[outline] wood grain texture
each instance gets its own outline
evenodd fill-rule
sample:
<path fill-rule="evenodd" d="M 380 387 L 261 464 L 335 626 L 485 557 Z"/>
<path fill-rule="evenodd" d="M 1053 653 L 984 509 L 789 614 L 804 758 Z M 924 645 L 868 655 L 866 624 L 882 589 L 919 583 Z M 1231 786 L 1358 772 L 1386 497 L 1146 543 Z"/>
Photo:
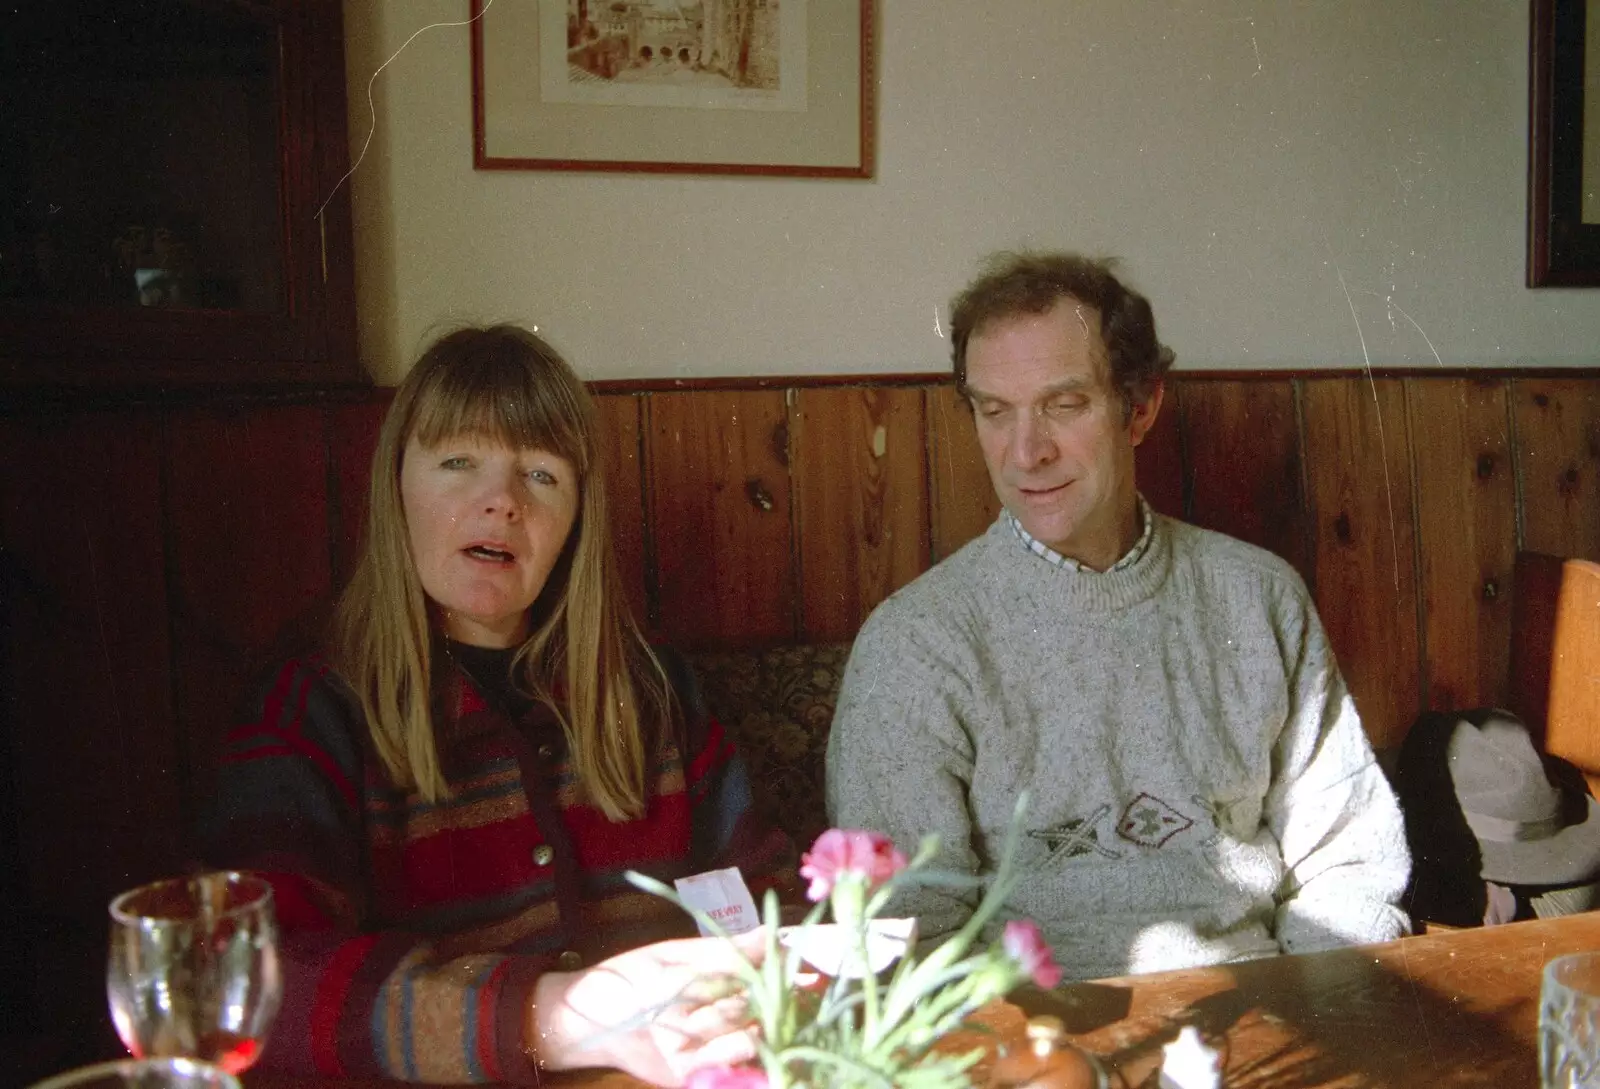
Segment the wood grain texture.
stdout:
<path fill-rule="evenodd" d="M 801 595 L 801 639 L 810 642 L 851 640 L 868 614 L 882 600 L 926 569 L 928 561 L 927 445 L 922 390 L 855 388 L 851 389 L 804 389 L 797 391 L 791 434 Z"/>
<path fill-rule="evenodd" d="M 166 448 L 169 488 L 166 498 L 166 518 L 170 534 L 177 720 L 199 796 L 207 787 L 221 737 L 232 724 L 251 679 L 304 623 L 308 637 L 316 614 L 325 612 L 332 595 L 327 450 L 319 439 L 325 432 L 324 406 L 288 404 L 242 413 L 204 409 L 176 412 L 169 420 Z"/>
<path fill-rule="evenodd" d="M 1443 710 L 1506 704 L 1516 541 L 1516 502 L 1506 382 L 1416 378 L 1405 381 L 1417 491 L 1417 530 L 1425 654 L 1424 675 L 1427 708 Z"/>
<path fill-rule="evenodd" d="M 160 485 L 160 420 L 150 412 L 93 413 L 60 419 L 0 421 L 0 686 L 0 711 L 14 764 L 5 787 L 14 802 L 21 887 L 32 910 L 55 919 L 93 920 L 103 937 L 105 903 L 114 892 L 172 871 L 182 860 L 179 837 L 182 790 L 172 710 Z"/>
<path fill-rule="evenodd" d="M 1288 561 L 1310 582 L 1311 570 L 1301 479 L 1300 442 L 1293 382 L 1287 380 L 1240 382 L 1207 380 L 1183 386 L 1183 441 L 1190 520 L 1201 526 L 1223 532 L 1272 551 Z"/>
<path fill-rule="evenodd" d="M 678 645 L 697 647 L 787 642 L 796 636 L 796 584 L 793 559 L 786 406 L 783 392 L 710 391 L 651 395 L 649 414 L 650 511 L 655 535 L 661 630 Z"/>
<path fill-rule="evenodd" d="M 1172 517 L 1183 519 L 1186 515 L 1182 421 L 1183 385 L 1170 379 L 1166 384 L 1163 404 L 1153 425 L 1136 451 L 1136 479 L 1141 493 L 1154 510 Z"/>
<path fill-rule="evenodd" d="M 1556 956 L 1595 949 L 1600 940 L 1600 915 L 1591 914 L 1445 932 L 1322 953 L 1270 957 L 1225 967 L 1182 970 L 1068 985 L 1047 997 L 1024 992 L 1012 999 L 1027 1012 L 1060 1015 L 1074 1043 L 1099 1056 L 1112 1072 L 1112 1086 L 1154 1086 L 1163 1051 L 1182 1025 L 1194 1025 L 1220 1056 L 1222 1083 L 1231 1087 L 1329 1089 L 1365 1086 L 1446 1086 L 1479 1089 L 1537 1089 L 1539 992 L 1543 965 Z"/>
<path fill-rule="evenodd" d="M 602 455 L 608 490 L 612 539 L 627 602 L 636 622 L 647 629 L 652 625 L 647 586 L 647 546 L 649 527 L 644 497 L 643 424 L 645 397 L 625 394 L 596 397 L 596 404 L 600 419 Z"/>
<path fill-rule="evenodd" d="M 330 496 L 331 555 L 335 584 L 341 588 L 350 577 L 364 542 L 372 457 L 390 398 L 382 397 L 365 402 L 331 405 L 328 412 L 328 448 L 331 461 Z"/>
<path fill-rule="evenodd" d="M 1585 773 L 1592 793 L 1600 787 L 1600 562 L 1568 558 L 1563 562 L 1559 596 L 1556 602 L 1545 724 L 1545 750 L 1574 762 Z"/>
<path fill-rule="evenodd" d="M 1339 380 L 1307 380 L 1302 391 L 1310 506 L 1315 513 L 1313 583 L 1319 611 L 1371 741 L 1377 749 L 1397 744 L 1420 710 L 1420 665 L 1414 546 L 1415 534 L 1404 389 L 1400 380 L 1388 379 L 1368 383 Z"/>
<path fill-rule="evenodd" d="M 977 440 L 971 409 L 951 385 L 936 385 L 926 389 L 926 408 L 932 563 L 944 559 L 987 529 L 999 514 L 1001 506 L 990 481 Z"/>
<path fill-rule="evenodd" d="M 1512 393 L 1524 534 L 1521 547 L 1546 554 L 1600 560 L 1600 382 L 1574 380 L 1540 379 L 1512 381 Z"/>
<path fill-rule="evenodd" d="M 1589 779 L 1591 794 L 1600 788 L 1600 724 L 1595 716 L 1600 705 L 1600 563 L 1524 551 L 1516 555 L 1516 594 L 1513 620 L 1511 696 L 1509 706 L 1523 717 L 1545 750 L 1573 762 Z"/>

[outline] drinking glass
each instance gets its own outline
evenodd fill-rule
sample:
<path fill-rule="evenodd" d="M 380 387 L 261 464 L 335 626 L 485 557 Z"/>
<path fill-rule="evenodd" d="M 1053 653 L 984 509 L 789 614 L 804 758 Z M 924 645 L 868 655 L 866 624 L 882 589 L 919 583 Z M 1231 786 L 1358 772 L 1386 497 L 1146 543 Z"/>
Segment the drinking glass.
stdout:
<path fill-rule="evenodd" d="M 111 927 L 107 987 L 113 1021 L 124 1044 L 135 1057 L 178 1056 L 216 1064 L 231 1075 L 248 1068 L 257 1058 L 282 997 L 271 886 L 262 877 L 234 872 L 212 872 L 147 885 L 119 895 L 110 905 Z"/>
<path fill-rule="evenodd" d="M 1539 1019 L 1541 1089 L 1600 1089 L 1600 953 L 1590 952 L 1558 957 L 1547 963 L 1542 978 Z"/>
<path fill-rule="evenodd" d="M 33 1084 L 29 1089 L 241 1089 L 237 1077 L 213 1065 L 188 1058 L 168 1057 L 115 1061 L 78 1068 Z"/>

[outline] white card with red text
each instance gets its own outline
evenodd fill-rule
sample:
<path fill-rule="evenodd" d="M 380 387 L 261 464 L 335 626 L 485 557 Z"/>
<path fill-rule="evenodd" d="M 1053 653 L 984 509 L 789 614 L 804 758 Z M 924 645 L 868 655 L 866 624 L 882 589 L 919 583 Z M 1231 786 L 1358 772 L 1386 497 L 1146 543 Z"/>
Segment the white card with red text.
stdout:
<path fill-rule="evenodd" d="M 686 904 L 703 912 L 730 934 L 739 934 L 755 929 L 760 925 L 760 919 L 750 893 L 738 868 L 729 868 L 692 875 L 674 881 L 677 892 Z M 711 931 L 697 920 L 701 935 L 711 935 Z"/>

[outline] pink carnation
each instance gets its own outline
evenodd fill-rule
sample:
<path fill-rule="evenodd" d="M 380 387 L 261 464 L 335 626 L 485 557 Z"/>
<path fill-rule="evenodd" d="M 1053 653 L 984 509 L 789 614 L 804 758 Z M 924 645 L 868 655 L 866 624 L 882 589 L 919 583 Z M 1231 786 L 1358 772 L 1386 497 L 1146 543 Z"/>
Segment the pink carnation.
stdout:
<path fill-rule="evenodd" d="M 1060 984 L 1062 972 L 1055 962 L 1052 950 L 1044 940 L 1037 925 L 1030 920 L 1014 920 L 1006 923 L 1002 936 L 1002 945 L 1006 953 L 1020 964 L 1039 988 L 1050 989 Z"/>
<path fill-rule="evenodd" d="M 684 1082 L 684 1089 L 768 1089 L 768 1079 L 763 1069 L 752 1067 L 706 1066 L 697 1069 L 690 1073 Z"/>
<path fill-rule="evenodd" d="M 836 884 L 844 877 L 858 876 L 863 878 L 869 890 L 882 884 L 906 867 L 907 860 L 888 837 L 873 831 L 849 829 L 830 829 L 820 834 L 810 851 L 803 856 L 799 874 L 811 882 L 806 894 L 814 903 L 827 898 Z"/>

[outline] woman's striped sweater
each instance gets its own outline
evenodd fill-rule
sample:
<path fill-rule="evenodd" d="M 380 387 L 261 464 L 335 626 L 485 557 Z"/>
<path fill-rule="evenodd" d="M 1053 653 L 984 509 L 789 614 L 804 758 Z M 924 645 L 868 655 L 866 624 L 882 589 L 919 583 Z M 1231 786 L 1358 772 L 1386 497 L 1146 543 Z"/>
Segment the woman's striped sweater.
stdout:
<path fill-rule="evenodd" d="M 693 932 L 692 923 L 675 908 L 628 885 L 622 875 L 631 868 L 665 880 L 709 869 L 739 865 L 755 891 L 792 879 L 789 845 L 781 833 L 756 827 L 747 772 L 721 726 L 706 716 L 690 671 L 673 655 L 663 655 L 683 712 L 677 729 L 655 746 L 647 810 L 639 819 L 614 824 L 586 801 L 567 760 L 562 732 L 549 711 L 537 706 L 515 719 L 493 706 L 465 672 L 453 670 L 456 714 L 442 717 L 438 742 L 451 796 L 436 805 L 392 784 L 373 750 L 359 704 L 338 676 L 319 657 L 289 661 L 276 674 L 224 746 L 215 801 L 203 821 L 200 838 L 207 864 L 260 871 L 272 878 L 280 920 L 286 1000 L 265 1048 L 264 1062 L 283 1069 L 329 1076 L 376 1076 L 437 1083 L 537 1081 L 523 1038 L 534 982 L 542 971 L 591 964 L 617 950 Z"/>

